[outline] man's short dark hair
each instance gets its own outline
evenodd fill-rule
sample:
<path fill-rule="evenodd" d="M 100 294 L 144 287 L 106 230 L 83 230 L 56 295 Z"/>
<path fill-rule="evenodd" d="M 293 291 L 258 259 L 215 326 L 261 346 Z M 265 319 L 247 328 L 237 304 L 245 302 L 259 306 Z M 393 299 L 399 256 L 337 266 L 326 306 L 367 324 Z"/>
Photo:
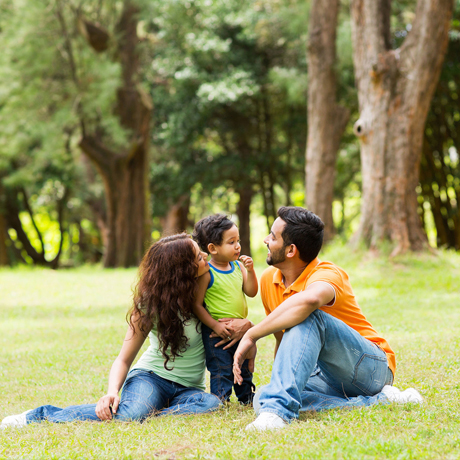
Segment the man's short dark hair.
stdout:
<path fill-rule="evenodd" d="M 195 225 L 192 237 L 201 249 L 203 251 L 209 254 L 208 245 L 212 243 L 218 246 L 222 245 L 223 237 L 223 233 L 236 225 L 226 215 L 220 214 L 215 214 L 210 216 L 209 216 L 202 219 Z"/>
<path fill-rule="evenodd" d="M 286 224 L 281 236 L 282 236 L 285 247 L 293 243 L 299 252 L 300 259 L 308 264 L 317 257 L 322 246 L 324 233 L 324 224 L 319 217 L 312 212 L 300 207 L 286 206 L 278 208 L 278 215 Z"/>

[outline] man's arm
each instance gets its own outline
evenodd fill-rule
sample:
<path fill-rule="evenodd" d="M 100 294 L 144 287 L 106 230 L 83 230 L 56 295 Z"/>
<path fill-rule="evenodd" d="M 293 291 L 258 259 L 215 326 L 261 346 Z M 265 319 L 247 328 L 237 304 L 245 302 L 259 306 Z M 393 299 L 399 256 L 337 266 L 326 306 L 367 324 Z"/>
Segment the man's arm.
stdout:
<path fill-rule="evenodd" d="M 294 327 L 302 322 L 312 313 L 318 308 L 331 302 L 335 296 L 335 292 L 332 286 L 323 282 L 314 282 L 306 290 L 298 293 L 288 298 L 266 317 L 263 321 L 247 331 L 241 340 L 234 356 L 234 367 L 235 383 L 241 384 L 242 380 L 241 375 L 241 366 L 247 355 L 253 359 L 255 356 L 253 349 L 257 340 L 270 334 Z"/>
<path fill-rule="evenodd" d="M 298 293 L 288 298 L 273 311 L 260 323 L 249 330 L 245 335 L 250 334 L 252 339 L 257 340 L 270 334 L 294 327 L 302 322 L 312 313 L 318 308 L 331 302 L 335 296 L 335 292 L 331 285 L 321 282 L 315 282 L 309 286 L 306 290 Z"/>

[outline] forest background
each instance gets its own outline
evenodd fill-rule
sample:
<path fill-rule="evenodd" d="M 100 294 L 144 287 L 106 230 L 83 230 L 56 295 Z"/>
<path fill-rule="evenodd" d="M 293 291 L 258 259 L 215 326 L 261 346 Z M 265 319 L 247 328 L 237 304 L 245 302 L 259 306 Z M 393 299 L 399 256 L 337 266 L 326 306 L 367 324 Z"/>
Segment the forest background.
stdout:
<path fill-rule="evenodd" d="M 326 239 L 338 238 L 391 254 L 438 247 L 460 250 L 460 107 L 460 0 L 343 1 L 245 0 L 130 1 L 100 0 L 0 0 L 0 265 L 31 264 L 58 268 L 102 261 L 105 267 L 137 266 L 147 244 L 161 234 L 191 229 L 198 219 L 213 212 L 231 213 L 239 225 L 244 253 L 258 252 L 280 205 L 306 206 L 326 221 Z"/>

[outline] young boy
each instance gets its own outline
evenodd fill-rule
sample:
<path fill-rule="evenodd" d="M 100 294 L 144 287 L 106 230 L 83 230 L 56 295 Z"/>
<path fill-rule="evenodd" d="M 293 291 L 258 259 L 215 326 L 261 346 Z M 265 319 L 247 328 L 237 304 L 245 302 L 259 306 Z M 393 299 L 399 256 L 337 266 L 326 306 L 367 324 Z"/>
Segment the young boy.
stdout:
<path fill-rule="evenodd" d="M 206 365 L 211 374 L 211 392 L 224 401 L 229 400 L 233 386 L 240 404 L 251 404 L 255 388 L 252 382 L 252 374 L 248 368 L 247 361 L 243 365 L 243 381 L 241 385 L 234 385 L 233 368 L 233 356 L 240 341 L 225 350 L 221 347 L 214 347 L 222 339 L 232 341 L 231 332 L 225 323 L 218 320 L 224 318 L 246 318 L 248 311 L 246 300 L 244 294 L 253 297 L 257 294 L 258 285 L 252 259 L 248 256 L 240 255 L 241 248 L 239 240 L 239 231 L 235 224 L 224 215 L 216 214 L 200 220 L 195 226 L 193 237 L 203 251 L 211 255 L 209 263 L 210 270 L 201 278 L 194 312 L 203 324 L 202 329 L 202 334 L 206 355 Z M 210 338 L 212 330 L 220 337 Z M 202 305 L 203 296 L 206 308 Z"/>

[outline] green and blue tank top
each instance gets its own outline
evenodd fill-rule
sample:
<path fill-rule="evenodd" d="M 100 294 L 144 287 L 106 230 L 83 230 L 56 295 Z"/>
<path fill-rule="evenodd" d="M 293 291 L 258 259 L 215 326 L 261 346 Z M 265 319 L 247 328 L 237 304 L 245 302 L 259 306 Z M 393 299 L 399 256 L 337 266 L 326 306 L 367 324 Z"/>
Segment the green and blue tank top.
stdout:
<path fill-rule="evenodd" d="M 231 261 L 230 263 L 231 269 L 226 271 L 220 270 L 209 264 L 211 280 L 205 295 L 205 303 L 208 311 L 213 318 L 217 320 L 223 318 L 246 318 L 248 314 L 248 309 L 246 299 L 242 288 L 243 284 L 243 277 L 239 263 Z"/>
<path fill-rule="evenodd" d="M 142 369 L 152 371 L 162 378 L 178 383 L 187 387 L 194 387 L 205 391 L 205 352 L 201 332 L 201 323 L 197 320 L 192 318 L 185 324 L 184 333 L 188 340 L 188 347 L 183 353 L 174 360 L 168 361 L 168 368 L 172 370 L 166 370 L 164 366 L 164 358 L 160 350 L 159 341 L 157 331 L 155 325 L 149 335 L 150 345 L 132 369 Z"/>

